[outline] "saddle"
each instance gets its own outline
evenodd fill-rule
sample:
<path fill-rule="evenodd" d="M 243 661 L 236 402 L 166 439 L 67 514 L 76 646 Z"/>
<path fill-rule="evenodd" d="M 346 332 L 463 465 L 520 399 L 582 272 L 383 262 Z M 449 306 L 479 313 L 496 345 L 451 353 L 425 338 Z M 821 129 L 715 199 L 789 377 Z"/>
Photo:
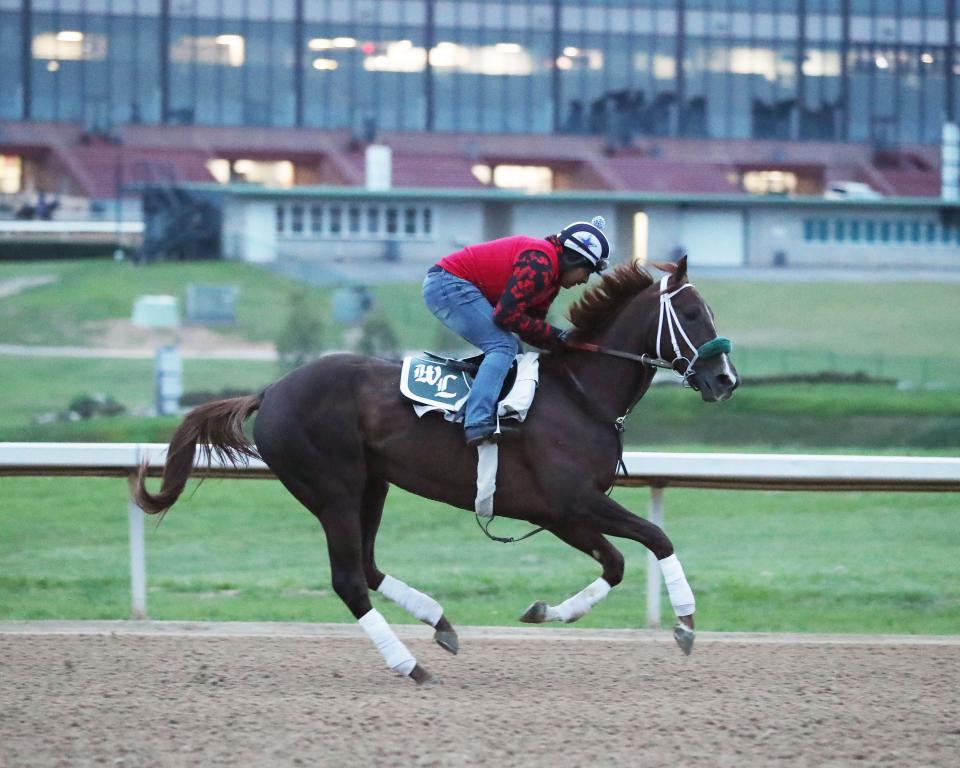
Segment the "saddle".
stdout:
<path fill-rule="evenodd" d="M 480 355 L 464 358 L 449 358 L 426 352 L 405 357 L 402 366 L 400 388 L 402 394 L 415 403 L 455 413 L 462 409 L 484 356 Z M 518 368 L 518 357 L 513 362 L 504 380 L 504 384 L 498 397 L 498 402 L 508 395 L 516 383 Z"/>

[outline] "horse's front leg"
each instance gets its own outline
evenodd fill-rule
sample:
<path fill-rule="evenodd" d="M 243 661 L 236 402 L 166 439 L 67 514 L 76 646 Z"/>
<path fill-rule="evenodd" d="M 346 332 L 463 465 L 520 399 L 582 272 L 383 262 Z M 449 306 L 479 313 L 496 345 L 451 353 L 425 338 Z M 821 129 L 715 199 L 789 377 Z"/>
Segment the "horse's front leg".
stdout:
<path fill-rule="evenodd" d="M 660 527 L 632 513 L 605 495 L 598 492 L 591 495 L 581 513 L 587 516 L 592 524 L 603 534 L 632 539 L 641 543 L 654 554 L 659 564 L 671 604 L 678 619 L 674 629 L 674 638 L 686 655 L 691 652 L 694 640 L 694 625 L 695 599 L 680 562 L 676 555 L 671 541 Z"/>
<path fill-rule="evenodd" d="M 621 553 L 597 531 L 584 526 L 566 526 L 559 525 L 547 527 L 551 532 L 565 542 L 589 555 L 601 563 L 603 570 L 602 576 L 581 591 L 556 606 L 551 606 L 544 601 L 537 601 L 528 608 L 519 620 L 526 623 L 542 623 L 550 621 L 574 622 L 583 616 L 597 603 L 606 597 L 611 588 L 622 582 L 624 567 L 624 559 Z"/>

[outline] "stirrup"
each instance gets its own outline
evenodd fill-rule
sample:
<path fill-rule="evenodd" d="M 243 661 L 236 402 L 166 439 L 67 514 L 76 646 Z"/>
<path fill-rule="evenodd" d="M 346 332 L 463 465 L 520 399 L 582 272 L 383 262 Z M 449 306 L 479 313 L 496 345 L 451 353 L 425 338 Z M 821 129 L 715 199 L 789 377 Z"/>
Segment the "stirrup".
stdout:
<path fill-rule="evenodd" d="M 496 431 L 496 424 L 483 424 L 463 428 L 467 447 L 475 447 L 486 442 L 496 442 L 499 437 Z"/>

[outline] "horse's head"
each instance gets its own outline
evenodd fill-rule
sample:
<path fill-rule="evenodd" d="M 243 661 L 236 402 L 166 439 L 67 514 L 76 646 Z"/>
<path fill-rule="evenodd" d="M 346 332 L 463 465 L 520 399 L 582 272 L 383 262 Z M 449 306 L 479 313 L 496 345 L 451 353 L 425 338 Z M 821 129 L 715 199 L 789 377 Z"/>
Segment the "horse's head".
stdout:
<path fill-rule="evenodd" d="M 687 258 L 684 254 L 676 264 L 655 264 L 658 268 L 668 273 L 657 287 L 660 299 L 659 321 L 652 340 L 652 348 L 659 359 L 666 362 L 693 388 L 700 392 L 702 399 L 707 402 L 720 402 L 729 398 L 740 383 L 739 375 L 729 359 L 731 348 L 730 341 L 717 335 L 713 312 L 687 277 Z"/>

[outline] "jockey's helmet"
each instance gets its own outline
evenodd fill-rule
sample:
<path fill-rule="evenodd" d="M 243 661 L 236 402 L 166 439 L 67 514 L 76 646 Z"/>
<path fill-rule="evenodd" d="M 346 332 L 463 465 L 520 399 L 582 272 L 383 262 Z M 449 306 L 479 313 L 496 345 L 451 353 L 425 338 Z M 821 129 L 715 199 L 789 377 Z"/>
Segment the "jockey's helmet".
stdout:
<path fill-rule="evenodd" d="M 602 231 L 605 224 L 603 217 L 597 216 L 590 222 L 579 221 L 570 224 L 558 233 L 557 237 L 564 250 L 565 262 L 566 267 L 586 266 L 591 270 L 599 273 L 607 267 L 610 253 L 610 248 L 608 240 Z"/>

